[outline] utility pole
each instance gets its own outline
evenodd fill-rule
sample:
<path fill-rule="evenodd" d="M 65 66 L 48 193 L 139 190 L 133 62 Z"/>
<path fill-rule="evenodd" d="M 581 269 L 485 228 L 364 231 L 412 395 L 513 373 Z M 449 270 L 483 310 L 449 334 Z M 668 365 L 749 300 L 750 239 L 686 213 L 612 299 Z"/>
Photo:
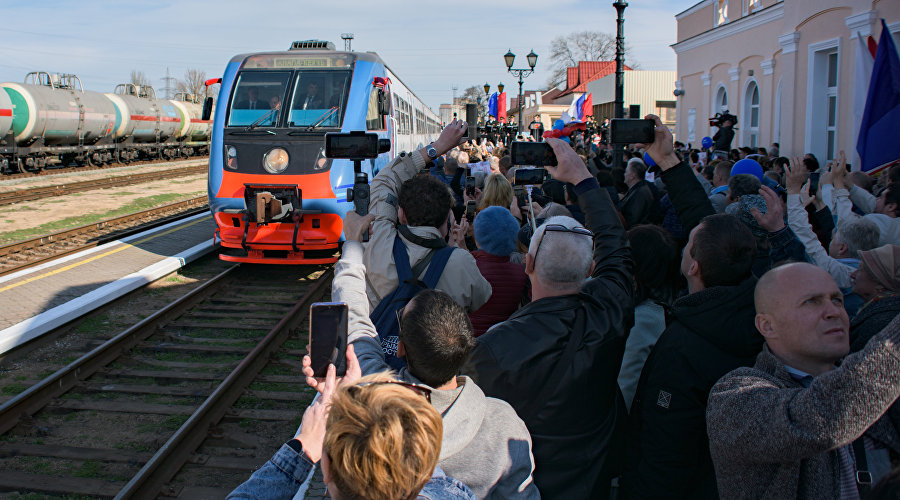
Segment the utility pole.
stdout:
<path fill-rule="evenodd" d="M 167 66 L 166 77 L 161 79 L 166 83 L 162 90 L 164 91 L 167 99 L 171 99 L 172 97 L 171 91 L 174 89 L 171 82 L 176 79 L 170 75 L 170 71 Z"/>
<path fill-rule="evenodd" d="M 614 108 L 615 118 L 624 118 L 624 57 L 625 53 L 624 38 L 624 11 L 628 4 L 623 0 L 616 0 L 612 5 L 617 12 L 616 60 L 615 87 L 615 101 Z M 613 150 L 613 165 L 616 167 L 624 167 L 623 144 L 612 144 Z"/>

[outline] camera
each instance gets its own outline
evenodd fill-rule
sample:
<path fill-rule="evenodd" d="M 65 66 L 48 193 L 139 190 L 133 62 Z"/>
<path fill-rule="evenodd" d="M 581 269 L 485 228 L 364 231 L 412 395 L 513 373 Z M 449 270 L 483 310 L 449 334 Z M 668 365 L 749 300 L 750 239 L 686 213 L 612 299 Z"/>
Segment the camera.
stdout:
<path fill-rule="evenodd" d="M 374 133 L 368 133 L 361 131 L 353 131 L 348 133 L 327 133 L 325 136 L 325 154 L 326 158 L 341 159 L 360 160 L 377 158 L 379 154 L 389 151 L 391 147 L 389 139 L 380 139 L 378 135 Z"/>
<path fill-rule="evenodd" d="M 632 144 L 637 143 L 650 144 L 654 142 L 655 138 L 655 124 L 654 120 L 644 119 L 627 119 L 621 118 L 611 120 L 610 125 L 610 142 L 614 144 Z"/>
<path fill-rule="evenodd" d="M 512 165 L 530 165 L 542 167 L 545 166 L 557 166 L 557 160 L 552 148 L 547 142 L 534 142 L 516 141 L 511 144 L 511 161 Z"/>
<path fill-rule="evenodd" d="M 713 127 L 721 128 L 725 121 L 731 121 L 733 125 L 737 125 L 738 119 L 736 115 L 730 114 L 728 110 L 724 110 L 723 112 L 718 113 L 713 117 L 709 119 L 709 125 Z"/>

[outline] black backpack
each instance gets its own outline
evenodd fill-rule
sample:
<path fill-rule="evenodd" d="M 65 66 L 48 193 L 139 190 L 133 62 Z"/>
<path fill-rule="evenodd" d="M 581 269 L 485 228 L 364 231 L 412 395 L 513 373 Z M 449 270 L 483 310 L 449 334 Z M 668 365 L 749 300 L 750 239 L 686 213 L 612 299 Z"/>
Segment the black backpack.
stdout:
<path fill-rule="evenodd" d="M 454 248 L 448 246 L 443 248 L 431 250 L 424 260 L 418 264 L 415 269 L 411 269 L 406 246 L 398 234 L 395 238 L 393 249 L 393 255 L 398 277 L 398 287 L 382 299 L 370 316 L 379 337 L 387 364 L 394 370 L 399 370 L 406 366 L 406 362 L 397 356 L 397 348 L 400 328 L 397 320 L 397 312 L 405 307 L 408 302 L 421 290 L 434 288 L 440 278 Z M 427 271 L 422 281 L 417 278 L 427 265 Z"/>

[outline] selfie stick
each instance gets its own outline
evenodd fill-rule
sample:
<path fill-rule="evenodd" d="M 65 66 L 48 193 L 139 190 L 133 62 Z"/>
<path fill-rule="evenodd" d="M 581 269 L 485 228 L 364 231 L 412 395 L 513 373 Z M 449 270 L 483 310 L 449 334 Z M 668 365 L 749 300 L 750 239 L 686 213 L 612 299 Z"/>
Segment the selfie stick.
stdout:
<path fill-rule="evenodd" d="M 532 228 L 532 235 L 536 231 L 536 227 L 535 216 L 533 209 L 532 200 L 532 191 L 533 185 L 526 185 L 525 188 L 527 194 L 528 202 L 528 206 L 530 214 L 530 220 Z"/>
<path fill-rule="evenodd" d="M 354 202 L 354 209 L 357 214 L 361 216 L 368 216 L 369 206 L 369 190 L 368 177 L 366 173 L 362 172 L 361 163 L 362 160 L 354 159 L 354 183 L 353 187 L 347 189 L 347 200 Z M 363 242 L 369 242 L 369 233 L 367 228 L 363 236 Z"/>

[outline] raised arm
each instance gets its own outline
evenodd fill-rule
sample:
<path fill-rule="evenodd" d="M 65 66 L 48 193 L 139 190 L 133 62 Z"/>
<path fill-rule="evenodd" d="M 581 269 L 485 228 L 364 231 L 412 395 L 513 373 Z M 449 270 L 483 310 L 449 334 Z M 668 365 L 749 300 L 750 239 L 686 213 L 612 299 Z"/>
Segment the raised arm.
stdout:
<path fill-rule="evenodd" d="M 656 121 L 655 134 L 655 141 L 651 144 L 636 144 L 635 146 L 645 149 L 648 154 L 663 171 L 662 180 L 666 187 L 671 201 L 682 225 L 685 234 L 689 234 L 692 229 L 698 225 L 703 218 L 716 213 L 706 193 L 689 164 L 689 160 L 681 160 L 674 152 L 673 136 L 667 127 L 663 125 L 658 116 L 650 114 L 644 117 Z"/>

